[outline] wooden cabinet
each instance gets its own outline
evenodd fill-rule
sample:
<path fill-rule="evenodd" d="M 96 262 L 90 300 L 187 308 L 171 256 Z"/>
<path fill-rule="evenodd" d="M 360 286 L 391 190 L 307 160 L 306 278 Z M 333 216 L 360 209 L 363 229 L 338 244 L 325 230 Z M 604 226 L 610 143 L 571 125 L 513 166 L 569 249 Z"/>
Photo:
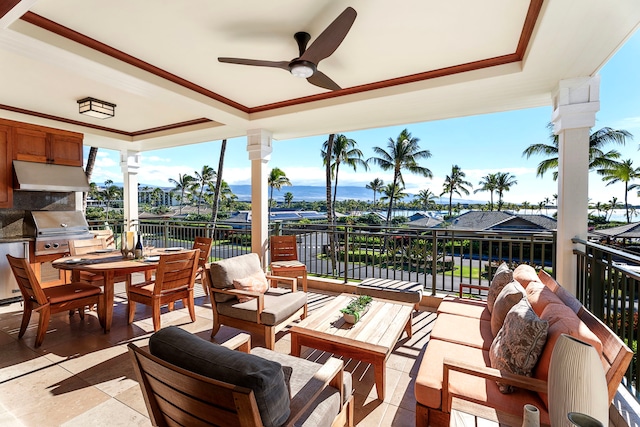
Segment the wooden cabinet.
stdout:
<path fill-rule="evenodd" d="M 13 144 L 12 137 L 13 132 L 11 127 L 3 125 L 0 125 L 0 208 L 10 208 L 13 204 L 12 164 L 12 148 Z"/>
<path fill-rule="evenodd" d="M 13 160 L 20 160 L 43 163 L 49 163 L 72 166 L 83 166 L 83 136 L 82 134 L 6 120 L 0 120 L 0 125 L 6 125 L 13 128 Z"/>

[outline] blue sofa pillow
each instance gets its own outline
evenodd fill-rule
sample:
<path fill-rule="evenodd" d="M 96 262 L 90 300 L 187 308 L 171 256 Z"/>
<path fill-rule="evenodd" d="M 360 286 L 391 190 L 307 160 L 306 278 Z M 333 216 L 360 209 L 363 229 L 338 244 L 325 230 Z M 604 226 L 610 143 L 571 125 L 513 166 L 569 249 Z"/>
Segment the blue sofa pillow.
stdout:
<path fill-rule="evenodd" d="M 150 353 L 155 356 L 172 364 L 207 377 L 253 390 L 263 424 L 267 427 L 276 427 L 282 425 L 288 418 L 290 414 L 290 399 L 281 364 L 254 355 L 232 350 L 210 342 L 177 327 L 172 326 L 162 329 L 152 335 L 149 342 Z"/>

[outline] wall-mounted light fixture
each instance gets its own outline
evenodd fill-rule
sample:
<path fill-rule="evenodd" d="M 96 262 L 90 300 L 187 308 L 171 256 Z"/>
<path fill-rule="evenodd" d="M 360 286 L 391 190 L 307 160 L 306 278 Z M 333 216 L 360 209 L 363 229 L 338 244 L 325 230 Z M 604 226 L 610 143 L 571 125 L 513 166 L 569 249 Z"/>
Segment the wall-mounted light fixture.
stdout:
<path fill-rule="evenodd" d="M 104 119 L 112 117 L 115 115 L 115 109 L 116 105 L 114 104 L 96 99 L 94 98 L 88 97 L 77 101 L 79 105 L 79 113 L 87 115 L 95 118 Z"/>

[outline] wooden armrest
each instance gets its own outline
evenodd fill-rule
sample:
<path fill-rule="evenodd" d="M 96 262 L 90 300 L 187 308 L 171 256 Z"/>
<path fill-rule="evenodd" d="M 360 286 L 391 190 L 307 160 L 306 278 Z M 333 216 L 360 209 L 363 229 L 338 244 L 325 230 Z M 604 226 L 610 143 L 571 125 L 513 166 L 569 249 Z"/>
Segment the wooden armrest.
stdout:
<path fill-rule="evenodd" d="M 251 338 L 250 334 L 245 333 L 241 333 L 237 335 L 224 342 L 219 344 L 224 347 L 234 350 L 240 351 L 245 353 L 249 353 L 251 348 Z"/>
<path fill-rule="evenodd" d="M 271 287 L 271 283 L 272 283 L 276 284 L 272 287 L 277 288 L 278 281 L 288 282 L 290 283 L 292 288 L 292 292 L 296 292 L 297 290 L 297 278 L 291 277 L 279 276 L 267 274 L 266 276 L 269 281 Z"/>
<path fill-rule="evenodd" d="M 471 290 L 472 289 L 489 291 L 490 287 L 481 285 L 476 285 L 470 284 L 460 283 L 459 288 L 459 297 L 463 298 L 463 289 L 467 289 Z"/>
<path fill-rule="evenodd" d="M 449 371 L 455 371 L 507 384 L 520 388 L 540 393 L 548 393 L 547 382 L 542 380 L 526 376 L 513 374 L 489 367 L 474 365 L 462 361 L 445 358 L 443 363 L 442 407 L 444 412 L 450 412 L 451 408 L 451 400 L 449 394 Z"/>
<path fill-rule="evenodd" d="M 305 389 L 309 388 L 313 390 L 312 394 L 302 390 L 291 399 L 290 407 L 291 413 L 284 426 L 292 426 L 300 418 L 315 401 L 322 391 L 329 385 L 339 390 L 340 394 L 340 404 L 342 405 L 344 401 L 343 388 L 343 361 L 331 356 L 325 363 L 303 387 Z"/>

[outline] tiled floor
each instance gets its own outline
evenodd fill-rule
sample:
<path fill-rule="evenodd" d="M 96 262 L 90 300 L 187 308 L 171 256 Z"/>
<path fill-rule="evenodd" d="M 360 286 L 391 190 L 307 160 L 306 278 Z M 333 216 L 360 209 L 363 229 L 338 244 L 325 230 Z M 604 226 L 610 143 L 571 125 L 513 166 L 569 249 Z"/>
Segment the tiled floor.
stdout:
<path fill-rule="evenodd" d="M 14 304 L 0 307 L 0 426 L 150 426 L 145 405 L 137 383 L 126 346 L 130 341 L 144 347 L 153 331 L 150 308 L 138 305 L 135 322 L 129 326 L 126 321 L 126 297 L 122 286 L 117 286 L 113 325 L 109 334 L 103 334 L 94 312 L 88 313 L 82 322 L 77 314 L 70 318 L 65 312 L 52 317 L 44 343 L 37 350 L 33 347 L 38 315 L 34 314 L 25 336 L 18 341 L 17 337 L 22 313 L 21 304 Z M 346 369 L 353 374 L 355 393 L 355 420 L 358 427 L 391 426 L 410 426 L 415 424 L 415 403 L 412 384 L 435 318 L 435 313 L 414 311 L 413 336 L 410 340 L 404 333 L 387 362 L 385 402 L 378 400 L 371 366 L 349 359 L 345 360 Z M 162 325 L 177 325 L 208 340 L 212 325 L 212 312 L 208 297 L 203 296 L 201 288 L 197 287 L 196 309 L 197 321 L 191 324 L 186 309 L 181 308 L 171 312 L 163 310 Z M 310 293 L 309 314 L 332 298 L 328 294 Z M 277 336 L 276 351 L 290 353 L 290 335 L 285 331 Z M 322 360 L 329 356 L 325 353 L 303 348 L 302 356 L 312 360 Z M 223 326 L 215 339 L 223 341 L 238 331 Z M 260 345 L 258 338 L 253 338 L 254 345 Z"/>

